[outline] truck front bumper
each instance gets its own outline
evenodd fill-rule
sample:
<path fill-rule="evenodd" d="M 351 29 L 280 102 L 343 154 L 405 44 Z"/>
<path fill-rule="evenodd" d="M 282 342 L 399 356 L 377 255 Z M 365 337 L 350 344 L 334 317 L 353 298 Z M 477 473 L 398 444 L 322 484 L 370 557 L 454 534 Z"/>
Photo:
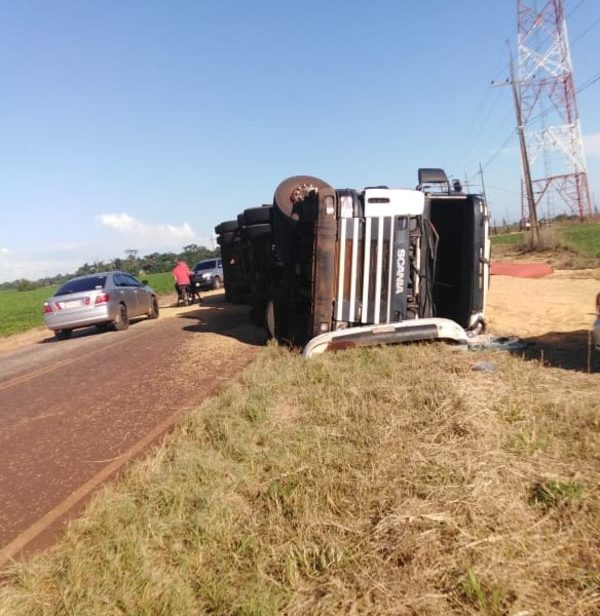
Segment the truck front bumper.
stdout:
<path fill-rule="evenodd" d="M 414 341 L 435 340 L 435 339 L 448 340 L 467 345 L 468 338 L 464 329 L 453 320 L 441 318 L 424 318 L 384 324 L 360 326 L 328 332 L 312 338 L 306 345 L 302 354 L 306 358 L 328 351 L 384 344 L 395 344 Z"/>

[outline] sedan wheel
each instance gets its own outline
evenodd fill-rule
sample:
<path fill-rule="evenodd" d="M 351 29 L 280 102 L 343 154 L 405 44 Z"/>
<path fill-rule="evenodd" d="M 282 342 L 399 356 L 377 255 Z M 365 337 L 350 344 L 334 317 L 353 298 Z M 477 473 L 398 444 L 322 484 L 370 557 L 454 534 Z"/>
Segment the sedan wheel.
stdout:
<path fill-rule="evenodd" d="M 118 313 L 117 318 L 114 323 L 114 330 L 121 331 L 127 329 L 129 325 L 129 319 L 126 304 L 120 304 Z"/>
<path fill-rule="evenodd" d="M 70 338 L 72 334 L 72 329 L 64 329 L 60 330 L 55 330 L 54 334 L 55 334 L 56 339 L 61 340 L 66 340 Z"/>
<path fill-rule="evenodd" d="M 158 302 L 156 298 L 157 297 L 152 297 L 151 300 L 151 307 L 148 316 L 149 319 L 157 319 L 159 316 L 159 309 Z"/>
<path fill-rule="evenodd" d="M 214 279 L 213 284 L 213 289 L 220 289 L 221 287 L 221 281 L 219 277 L 217 275 Z"/>

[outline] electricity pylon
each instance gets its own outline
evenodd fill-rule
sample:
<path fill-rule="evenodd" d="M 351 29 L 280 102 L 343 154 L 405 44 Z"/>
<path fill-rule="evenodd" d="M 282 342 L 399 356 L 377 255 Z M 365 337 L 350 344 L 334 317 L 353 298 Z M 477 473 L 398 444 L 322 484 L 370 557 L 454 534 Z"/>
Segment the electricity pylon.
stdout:
<path fill-rule="evenodd" d="M 519 93 L 518 99 L 527 160 L 523 162 L 523 169 L 529 168 L 535 208 L 539 216 L 544 205 L 548 214 L 552 215 L 552 206 L 555 198 L 563 202 L 569 212 L 583 218 L 592 214 L 587 169 L 576 99 L 576 93 L 566 25 L 563 0 L 517 0 L 518 22 L 518 75 L 516 80 Z"/>

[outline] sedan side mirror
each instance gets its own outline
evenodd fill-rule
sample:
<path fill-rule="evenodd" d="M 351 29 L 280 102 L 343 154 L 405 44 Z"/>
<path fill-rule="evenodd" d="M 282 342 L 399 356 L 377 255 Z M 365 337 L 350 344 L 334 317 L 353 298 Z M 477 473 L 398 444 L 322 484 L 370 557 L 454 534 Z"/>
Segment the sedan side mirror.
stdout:
<path fill-rule="evenodd" d="M 148 286 L 148 281 L 146 280 L 142 280 L 142 285 L 147 286 Z"/>

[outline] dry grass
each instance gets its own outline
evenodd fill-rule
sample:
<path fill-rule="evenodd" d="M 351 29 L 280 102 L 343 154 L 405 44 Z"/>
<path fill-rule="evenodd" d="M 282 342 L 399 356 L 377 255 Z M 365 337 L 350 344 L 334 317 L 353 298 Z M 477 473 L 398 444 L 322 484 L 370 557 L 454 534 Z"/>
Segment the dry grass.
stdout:
<path fill-rule="evenodd" d="M 548 369 L 504 354 L 470 353 L 432 345 L 350 351 L 306 362 L 277 347 L 269 347 L 237 383 L 186 419 L 156 453 L 133 466 L 124 481 L 105 489 L 71 528 L 57 548 L 11 570 L 0 592 L 0 614 L 434 614 L 600 614 L 600 418 L 598 410 L 599 377 Z M 493 362 L 495 372 L 472 370 L 479 361 Z"/>

